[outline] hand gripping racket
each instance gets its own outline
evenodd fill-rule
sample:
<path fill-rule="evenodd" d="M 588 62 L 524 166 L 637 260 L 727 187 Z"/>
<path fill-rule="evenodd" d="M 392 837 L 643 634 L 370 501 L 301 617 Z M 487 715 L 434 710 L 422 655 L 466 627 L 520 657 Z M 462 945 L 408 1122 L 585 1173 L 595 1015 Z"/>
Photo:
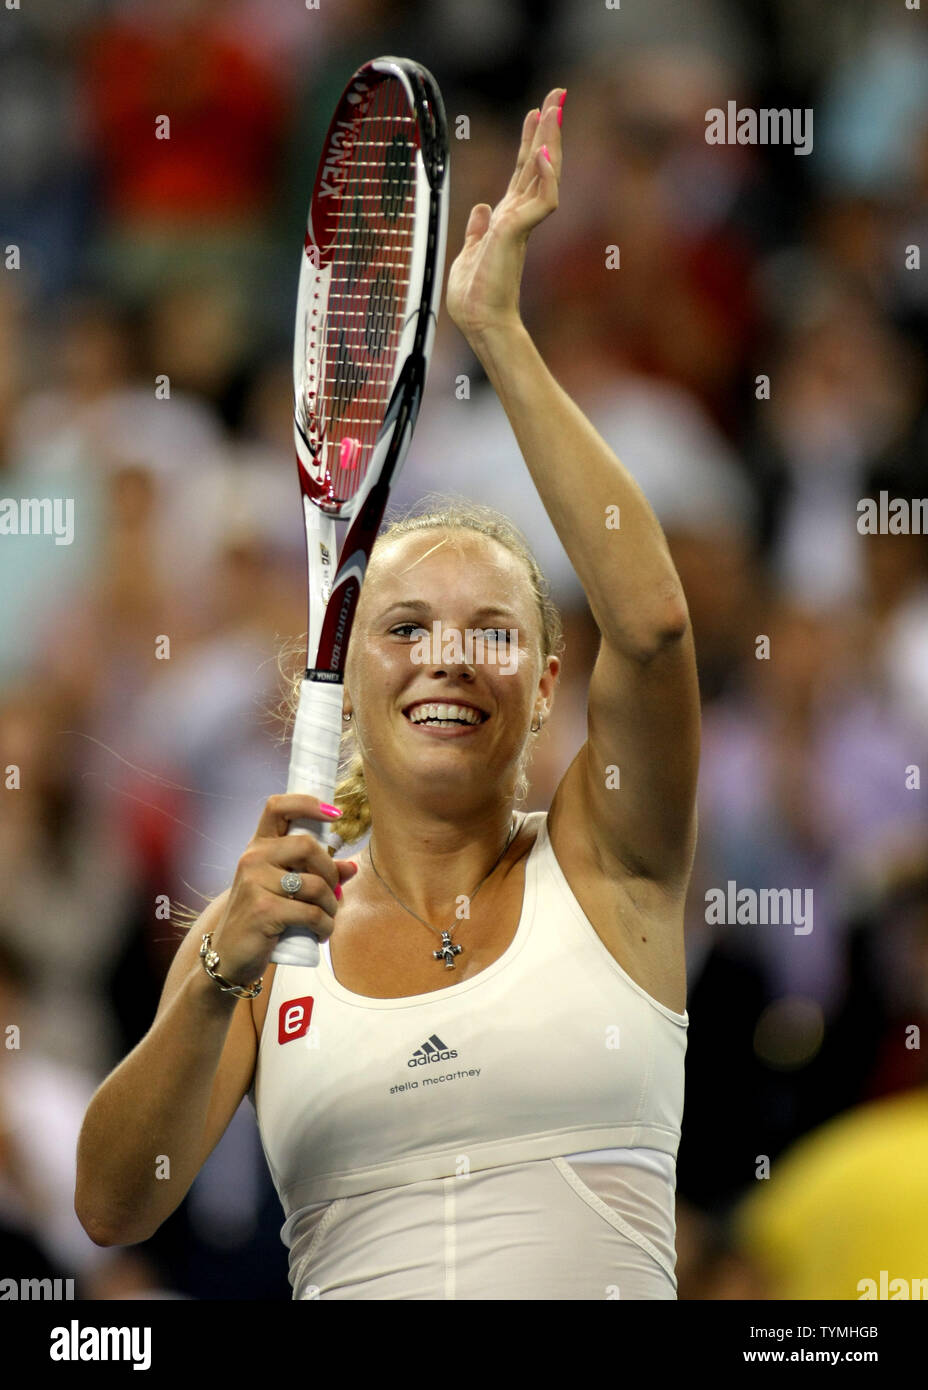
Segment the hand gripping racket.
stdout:
<path fill-rule="evenodd" d="M 294 345 L 294 436 L 306 531 L 309 602 L 307 670 L 302 682 L 293 735 L 287 790 L 332 803 L 339 761 L 344 671 L 350 633 L 370 553 L 415 426 L 431 352 L 442 284 L 447 226 L 448 145 L 446 116 L 439 88 L 428 70 L 404 58 L 382 57 L 365 64 L 352 77 L 339 102 L 326 137 L 312 195 L 299 279 Z M 315 966 L 319 960 L 318 939 L 306 928 L 290 928 L 283 932 L 270 958 L 274 963 Z M 313 833 L 335 853 L 327 823 L 294 821 L 288 833 Z M 351 521 L 336 566 L 335 519 Z"/>

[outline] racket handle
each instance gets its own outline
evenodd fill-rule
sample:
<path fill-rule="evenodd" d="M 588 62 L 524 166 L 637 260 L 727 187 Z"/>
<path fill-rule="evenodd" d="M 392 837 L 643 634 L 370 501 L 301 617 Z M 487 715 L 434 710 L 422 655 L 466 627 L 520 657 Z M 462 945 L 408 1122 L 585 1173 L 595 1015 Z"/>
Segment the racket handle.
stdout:
<path fill-rule="evenodd" d="M 321 801 L 331 804 L 335 789 L 341 740 L 343 683 L 303 680 L 292 739 L 287 792 L 316 796 Z M 270 957 L 271 963 L 317 967 L 320 959 L 318 938 L 307 928 L 291 927 L 282 933 Z M 331 842 L 329 822 L 293 821 L 287 834 L 313 833 L 326 847 Z"/>

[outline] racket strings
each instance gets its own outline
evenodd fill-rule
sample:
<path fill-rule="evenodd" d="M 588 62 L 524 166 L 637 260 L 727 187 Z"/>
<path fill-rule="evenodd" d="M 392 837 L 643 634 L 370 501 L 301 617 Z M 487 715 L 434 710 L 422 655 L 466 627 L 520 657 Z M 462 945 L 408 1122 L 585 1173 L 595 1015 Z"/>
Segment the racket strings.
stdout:
<path fill-rule="evenodd" d="M 410 282 L 414 221 L 416 122 L 400 82 L 380 82 L 367 112 L 353 122 L 356 138 L 331 246 L 324 249 L 331 254 L 326 311 L 321 325 L 309 338 L 318 360 L 310 364 L 309 378 L 317 384 L 311 404 L 310 431 L 317 449 L 324 451 L 326 492 L 333 501 L 347 502 L 361 487 L 382 422 L 392 383 Z"/>

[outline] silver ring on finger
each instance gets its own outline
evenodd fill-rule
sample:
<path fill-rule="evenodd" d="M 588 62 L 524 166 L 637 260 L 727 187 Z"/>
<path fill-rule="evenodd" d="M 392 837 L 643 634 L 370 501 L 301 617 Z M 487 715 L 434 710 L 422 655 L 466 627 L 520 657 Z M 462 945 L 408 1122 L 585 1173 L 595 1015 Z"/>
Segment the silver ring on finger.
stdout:
<path fill-rule="evenodd" d="M 300 890 L 302 886 L 302 877 L 299 873 L 293 872 L 287 872 L 281 877 L 280 884 L 282 890 L 289 898 L 294 898 Z"/>

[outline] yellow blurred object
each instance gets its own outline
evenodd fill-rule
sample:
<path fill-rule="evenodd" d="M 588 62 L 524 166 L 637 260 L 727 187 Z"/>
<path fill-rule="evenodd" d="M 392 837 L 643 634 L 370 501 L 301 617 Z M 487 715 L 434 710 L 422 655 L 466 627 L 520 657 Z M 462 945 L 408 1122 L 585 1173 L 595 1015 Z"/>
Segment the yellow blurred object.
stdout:
<path fill-rule="evenodd" d="M 773 1299 L 928 1299 L 928 1088 L 919 1088 L 848 1111 L 801 1139 L 773 1165 L 772 1176 L 740 1203 L 733 1216 L 733 1236 L 742 1250 L 769 1279 Z"/>

